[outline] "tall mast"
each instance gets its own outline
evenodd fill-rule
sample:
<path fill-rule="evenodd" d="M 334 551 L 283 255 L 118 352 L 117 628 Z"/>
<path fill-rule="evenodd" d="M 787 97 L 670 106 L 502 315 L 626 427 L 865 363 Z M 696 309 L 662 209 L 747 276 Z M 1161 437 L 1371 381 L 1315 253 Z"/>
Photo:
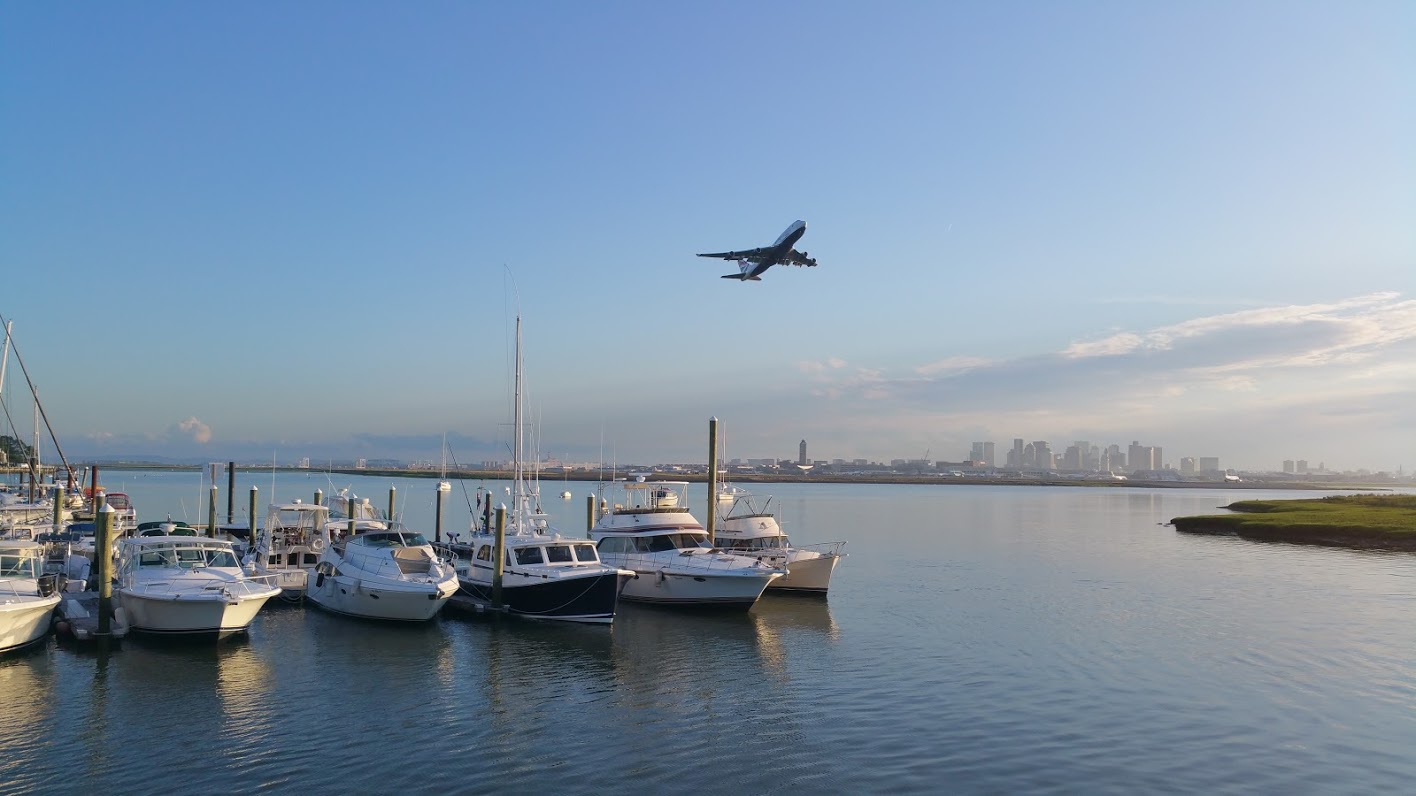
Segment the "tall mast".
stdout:
<path fill-rule="evenodd" d="M 10 334 L 12 326 L 12 320 L 5 323 L 5 338 L 3 346 L 3 355 L 0 355 L 0 396 L 3 396 L 3 389 L 10 346 Z"/>
<path fill-rule="evenodd" d="M 516 320 L 514 366 L 514 426 L 515 432 L 513 469 L 515 481 L 513 498 L 515 505 L 513 509 L 517 518 L 517 531 L 521 530 L 522 501 L 524 500 L 523 487 L 523 445 L 521 380 L 522 376 L 521 341 L 521 319 L 518 313 Z"/>

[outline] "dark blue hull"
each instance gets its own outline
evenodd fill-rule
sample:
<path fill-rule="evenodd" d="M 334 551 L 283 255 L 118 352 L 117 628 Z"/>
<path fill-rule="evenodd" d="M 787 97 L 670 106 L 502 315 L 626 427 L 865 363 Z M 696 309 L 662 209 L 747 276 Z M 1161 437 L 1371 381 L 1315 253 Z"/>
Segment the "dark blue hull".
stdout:
<path fill-rule="evenodd" d="M 607 623 L 613 621 L 623 581 L 617 573 L 611 571 L 595 576 L 551 580 L 523 585 L 502 587 L 502 599 L 506 610 L 510 613 L 531 618 L 565 621 Z M 460 592 L 477 602 L 490 606 L 492 602 L 491 584 L 462 578 L 459 582 Z"/>

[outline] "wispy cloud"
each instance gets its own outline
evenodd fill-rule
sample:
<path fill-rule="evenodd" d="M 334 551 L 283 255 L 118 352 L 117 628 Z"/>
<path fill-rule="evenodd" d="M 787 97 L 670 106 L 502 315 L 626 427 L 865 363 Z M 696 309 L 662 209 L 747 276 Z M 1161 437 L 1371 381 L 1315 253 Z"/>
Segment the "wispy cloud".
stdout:
<path fill-rule="evenodd" d="M 900 430 L 970 428 L 1003 436 L 1038 434 L 1063 438 L 1075 433 L 1170 433 L 1218 438 L 1221 425 L 1233 439 L 1262 428 L 1273 436 L 1301 434 L 1306 417 L 1325 426 L 1391 411 L 1391 396 L 1416 394 L 1416 302 L 1384 291 L 1327 303 L 1264 307 L 1202 317 L 1150 329 L 1119 330 L 1094 340 L 1076 341 L 1056 352 L 996 360 L 959 352 L 893 373 L 858 365 L 849 370 L 817 372 L 812 394 L 841 403 L 842 412 L 856 412 L 869 404 L 872 415 Z M 1267 419 L 1282 416 L 1289 427 L 1270 426 Z"/>

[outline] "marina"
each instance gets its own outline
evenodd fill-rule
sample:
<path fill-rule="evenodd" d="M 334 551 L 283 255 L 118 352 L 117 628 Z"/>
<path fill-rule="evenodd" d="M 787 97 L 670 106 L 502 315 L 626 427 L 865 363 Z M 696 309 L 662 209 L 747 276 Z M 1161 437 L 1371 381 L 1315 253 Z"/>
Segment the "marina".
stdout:
<path fill-rule="evenodd" d="M 1210 510 L 1227 498 L 1223 491 L 826 485 L 774 485 L 774 514 L 795 545 L 849 538 L 851 554 L 837 567 L 828 598 L 767 592 L 749 611 L 700 613 L 622 602 L 612 626 L 541 622 L 494 614 L 442 613 L 426 623 L 371 623 L 272 599 L 244 632 L 217 643 L 185 643 L 133 633 L 107 653 L 53 639 L 0 658 L 0 693 L 28 695 L 0 704 L 0 745 L 7 753 L 7 792 L 81 793 L 100 787 L 126 793 L 169 788 L 247 792 L 266 787 L 320 791 L 328 786 L 326 752 L 354 738 L 379 738 L 379 754 L 344 754 L 351 778 L 378 778 L 381 790 L 455 789 L 470 781 L 500 790 L 600 791 L 625 782 L 657 790 L 863 792 L 890 785 L 904 791 L 1037 789 L 1305 791 L 1318 781 L 1362 791 L 1400 791 L 1416 772 L 1416 646 L 1409 631 L 1416 560 L 1408 554 L 1305 548 L 1175 533 L 1168 518 Z M 115 471 L 105 476 L 155 512 L 179 511 L 193 474 Z M 210 765 L 155 775 L 147 749 L 180 744 L 199 736 L 224 750 Z M 438 493 L 432 480 L 394 480 L 408 528 L 432 526 Z M 323 473 L 278 474 L 274 493 L 288 497 L 330 487 Z M 571 539 L 585 522 L 578 499 L 546 505 L 549 519 Z M 724 766 L 750 737 L 771 764 Z M 447 506 L 446 527 L 466 527 L 473 513 L 464 504 Z M 355 493 L 382 494 L 388 479 L 354 478 Z M 689 485 L 686 503 L 701 508 L 710 495 L 703 485 Z M 183 711 L 152 711 L 153 699 L 181 702 Z M 431 761 L 429 766 L 388 764 L 391 757 Z M 143 743 L 110 744 L 112 737 L 143 738 Z"/>

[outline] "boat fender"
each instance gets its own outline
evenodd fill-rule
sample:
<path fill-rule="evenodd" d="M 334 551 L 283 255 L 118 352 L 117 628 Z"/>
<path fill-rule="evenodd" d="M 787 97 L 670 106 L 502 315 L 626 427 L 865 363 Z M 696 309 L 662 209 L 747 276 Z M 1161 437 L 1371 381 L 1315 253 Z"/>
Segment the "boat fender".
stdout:
<path fill-rule="evenodd" d="M 318 573 L 316 580 L 316 587 L 318 588 L 322 587 L 326 576 L 325 573 L 321 572 L 322 573 Z"/>
<path fill-rule="evenodd" d="M 322 552 L 325 546 L 325 541 L 323 537 L 316 536 L 310 542 L 310 547 L 313 552 Z"/>
<path fill-rule="evenodd" d="M 663 570 L 659 570 L 657 573 L 657 583 L 662 584 L 666 580 L 666 576 Z"/>

